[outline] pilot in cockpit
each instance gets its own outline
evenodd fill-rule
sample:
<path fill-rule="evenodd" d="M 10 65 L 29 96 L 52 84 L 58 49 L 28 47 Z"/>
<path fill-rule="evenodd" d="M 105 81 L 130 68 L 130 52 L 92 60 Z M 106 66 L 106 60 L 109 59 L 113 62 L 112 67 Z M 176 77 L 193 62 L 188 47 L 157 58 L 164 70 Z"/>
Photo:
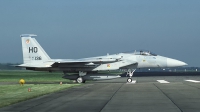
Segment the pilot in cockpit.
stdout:
<path fill-rule="evenodd" d="M 140 51 L 140 55 L 150 55 L 150 52 Z"/>
<path fill-rule="evenodd" d="M 140 51 L 139 53 L 140 55 L 151 56 L 157 56 L 157 55 L 149 51 Z"/>

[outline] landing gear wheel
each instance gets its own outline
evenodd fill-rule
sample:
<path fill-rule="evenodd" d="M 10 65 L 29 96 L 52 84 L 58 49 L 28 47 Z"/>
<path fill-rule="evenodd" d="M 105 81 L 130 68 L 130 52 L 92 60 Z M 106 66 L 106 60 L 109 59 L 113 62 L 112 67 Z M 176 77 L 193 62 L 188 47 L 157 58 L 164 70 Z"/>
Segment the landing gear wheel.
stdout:
<path fill-rule="evenodd" d="M 82 77 L 78 77 L 76 80 L 77 83 L 83 83 L 84 81 Z"/>
<path fill-rule="evenodd" d="M 132 78 L 128 78 L 127 81 L 129 83 L 133 82 L 132 81 Z"/>

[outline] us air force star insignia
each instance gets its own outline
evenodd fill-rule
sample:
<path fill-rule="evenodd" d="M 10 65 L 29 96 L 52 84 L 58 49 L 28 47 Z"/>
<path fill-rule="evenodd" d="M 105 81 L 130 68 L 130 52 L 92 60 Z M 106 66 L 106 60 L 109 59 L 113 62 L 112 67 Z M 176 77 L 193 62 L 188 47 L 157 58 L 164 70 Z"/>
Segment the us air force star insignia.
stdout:
<path fill-rule="evenodd" d="M 29 44 L 30 42 L 29 38 L 28 40 L 27 38 L 26 43 Z"/>
<path fill-rule="evenodd" d="M 110 64 L 107 64 L 107 67 L 110 68 Z"/>

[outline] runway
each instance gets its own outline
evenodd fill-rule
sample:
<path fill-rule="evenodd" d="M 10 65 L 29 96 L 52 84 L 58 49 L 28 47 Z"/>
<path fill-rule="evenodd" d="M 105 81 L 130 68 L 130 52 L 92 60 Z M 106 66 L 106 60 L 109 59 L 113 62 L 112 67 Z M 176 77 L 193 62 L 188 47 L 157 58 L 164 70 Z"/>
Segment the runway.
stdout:
<path fill-rule="evenodd" d="M 22 112 L 26 111 L 31 112 L 58 112 L 62 111 L 77 112 L 113 112 L 171 112 L 199 112 L 200 108 L 200 81 L 200 76 L 151 76 L 147 77 L 133 77 L 136 83 L 127 84 L 125 77 L 112 80 L 100 81 L 89 82 L 80 86 L 59 92 L 47 95 L 26 101 L 19 103 L 6 107 L 0 109 L 0 112 Z"/>

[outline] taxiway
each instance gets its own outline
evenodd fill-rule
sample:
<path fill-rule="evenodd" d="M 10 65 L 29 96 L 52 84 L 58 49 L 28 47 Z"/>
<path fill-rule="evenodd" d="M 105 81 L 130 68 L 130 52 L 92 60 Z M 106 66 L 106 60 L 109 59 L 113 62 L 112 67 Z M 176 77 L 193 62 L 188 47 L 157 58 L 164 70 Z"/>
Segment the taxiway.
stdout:
<path fill-rule="evenodd" d="M 137 82 L 129 84 L 125 83 L 127 78 L 124 77 L 112 80 L 99 81 L 89 82 L 80 86 L 65 90 L 59 92 L 46 95 L 33 99 L 19 103 L 6 107 L 0 109 L 1 112 L 22 112 L 26 111 L 33 112 L 53 112 L 57 111 L 82 112 L 100 112 L 98 111 L 107 112 L 154 112 L 199 112 L 200 108 L 200 83 L 197 81 L 200 81 L 200 76 L 151 76 L 147 77 L 132 77 Z"/>

